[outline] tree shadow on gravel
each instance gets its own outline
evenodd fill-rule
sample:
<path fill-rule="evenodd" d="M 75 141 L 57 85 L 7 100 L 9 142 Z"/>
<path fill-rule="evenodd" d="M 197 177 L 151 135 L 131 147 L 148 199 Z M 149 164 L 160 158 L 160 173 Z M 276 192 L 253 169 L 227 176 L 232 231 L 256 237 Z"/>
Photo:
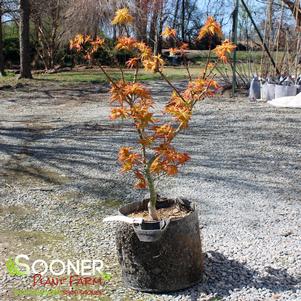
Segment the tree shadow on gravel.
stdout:
<path fill-rule="evenodd" d="M 118 172 L 120 167 L 116 159 L 119 147 L 123 142 L 132 144 L 135 140 L 133 130 L 127 125 L 120 130 L 121 124 L 99 123 L 90 123 L 66 124 L 49 128 L 39 121 L 31 128 L 23 126 L 0 126 L 0 140 L 3 136 L 6 140 L 0 142 L 0 156 L 5 155 L 11 157 L 8 161 L 0 165 L 0 179 L 9 185 L 20 185 L 33 188 L 38 187 L 56 189 L 53 185 L 59 185 L 63 189 L 80 189 L 82 193 L 87 193 L 95 198 L 104 200 L 121 199 L 127 202 L 135 195 L 141 197 L 145 192 L 132 190 L 132 177 L 123 175 Z"/>
<path fill-rule="evenodd" d="M 257 271 L 248 267 L 244 264 L 235 260 L 231 260 L 222 254 L 214 251 L 210 251 L 205 254 L 204 262 L 205 260 L 205 274 L 204 281 L 193 287 L 193 290 L 197 292 L 197 294 L 191 294 L 191 301 L 197 301 L 201 294 L 214 294 L 218 297 L 226 297 L 230 295 L 233 290 L 239 290 L 245 288 L 266 289 L 273 293 L 278 293 L 286 291 L 294 291 L 301 282 L 301 277 L 295 277 L 289 274 L 286 269 L 275 269 L 271 267 L 266 267 L 264 276 Z M 180 295 L 187 295 L 187 290 L 180 293 Z"/>

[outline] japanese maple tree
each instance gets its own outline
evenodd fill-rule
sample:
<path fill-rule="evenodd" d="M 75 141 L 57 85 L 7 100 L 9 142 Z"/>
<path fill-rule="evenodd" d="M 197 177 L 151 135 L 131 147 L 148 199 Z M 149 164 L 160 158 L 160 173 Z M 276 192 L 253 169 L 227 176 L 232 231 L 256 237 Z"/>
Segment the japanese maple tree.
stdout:
<path fill-rule="evenodd" d="M 169 50 L 171 54 L 176 54 L 182 57 L 186 68 L 189 81 L 185 90 L 181 91 L 176 88 L 164 74 L 164 61 L 160 55 L 154 55 L 151 48 L 143 42 L 128 36 L 120 36 L 115 47 L 118 50 L 127 50 L 134 54 L 126 63 L 126 67 L 135 69 L 133 81 L 126 81 L 122 75 L 122 79 L 118 81 L 113 80 L 103 66 L 99 66 L 111 85 L 111 98 L 112 108 L 110 117 L 112 120 L 123 119 L 131 121 L 136 131 L 138 138 L 136 147 L 128 146 L 120 147 L 118 159 L 122 167 L 122 172 L 132 172 L 136 179 L 135 188 L 140 189 L 149 189 L 150 199 L 148 206 L 149 215 L 154 220 L 159 220 L 156 209 L 157 195 L 155 182 L 159 175 L 175 176 L 178 172 L 180 167 L 190 159 L 187 153 L 178 151 L 173 144 L 175 138 L 183 130 L 188 128 L 195 105 L 202 100 L 216 94 L 219 88 L 217 83 L 214 79 L 214 68 L 217 63 L 208 59 L 205 68 L 200 72 L 200 76 L 193 79 L 190 73 L 186 55 L 188 45 L 178 40 L 176 30 L 167 26 L 162 33 L 163 38 L 173 39 L 175 47 Z M 173 90 L 164 108 L 163 114 L 159 117 L 154 117 L 154 100 L 149 90 L 143 85 L 137 81 L 139 69 L 141 65 L 147 70 L 159 74 Z M 77 35 L 70 43 L 70 47 L 80 53 L 88 60 L 92 60 L 95 52 L 101 47 L 105 47 L 105 39 L 98 38 L 94 40 L 89 36 Z M 221 26 L 210 16 L 206 23 L 200 30 L 198 38 L 201 39 L 207 35 L 211 36 L 215 35 L 222 36 Z M 135 21 L 126 7 L 117 11 L 112 23 L 124 28 Z M 227 63 L 229 54 L 237 47 L 227 40 L 213 50 L 223 63 Z"/>

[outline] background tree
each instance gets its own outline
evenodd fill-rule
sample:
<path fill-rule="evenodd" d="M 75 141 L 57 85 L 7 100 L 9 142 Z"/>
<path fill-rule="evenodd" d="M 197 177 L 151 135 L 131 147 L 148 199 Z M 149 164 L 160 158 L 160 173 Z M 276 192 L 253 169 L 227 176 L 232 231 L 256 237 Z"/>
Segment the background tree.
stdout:
<path fill-rule="evenodd" d="M 30 10 L 30 5 L 29 0 L 20 0 L 20 24 L 19 28 L 20 42 L 20 78 L 32 78 L 31 70 L 30 53 L 30 34 L 29 30 Z"/>
<path fill-rule="evenodd" d="M 3 12 L 4 14 L 3 2 L 4 1 L 0 0 L 0 76 L 4 76 L 5 74 L 4 58 L 3 47 L 4 49 L 3 42 L 3 35 L 2 22 Z"/>
<path fill-rule="evenodd" d="M 53 69 L 56 63 L 58 52 L 60 48 L 65 42 L 63 38 L 65 33 L 67 29 L 63 24 L 66 17 L 66 11 L 70 2 L 69 0 L 31 0 L 31 19 L 33 23 L 34 27 L 33 34 L 33 40 L 35 40 L 35 46 L 37 53 L 43 64 L 46 70 Z"/>
<path fill-rule="evenodd" d="M 66 33 L 65 37 L 69 39 L 75 35 L 73 34 L 81 33 L 88 34 L 94 37 L 100 33 L 104 34 L 104 33 L 108 36 L 113 36 L 113 31 L 111 22 L 115 9 L 126 4 L 133 8 L 132 1 L 120 0 L 109 0 L 111 1 L 103 0 L 96 1 L 94 0 L 70 0 L 66 14 L 64 25 L 66 29 Z"/>
<path fill-rule="evenodd" d="M 300 0 L 294 0 L 296 1 L 288 0 L 283 0 L 283 1 L 291 11 L 293 14 L 295 18 L 298 27 L 299 26 L 300 28 L 301 24 L 301 15 Z"/>
<path fill-rule="evenodd" d="M 125 34 L 129 34 L 142 41 L 147 42 L 155 53 L 161 53 L 161 49 L 173 47 L 168 40 L 162 41 L 162 31 L 168 26 L 176 29 L 179 36 L 189 44 L 190 49 L 208 49 L 208 43 L 206 39 L 196 42 L 195 38 L 198 34 L 198 30 L 204 23 L 208 15 L 212 15 L 225 29 L 225 37 L 229 39 L 232 21 L 233 1 L 228 0 L 122 0 L 0 0 L 2 12 L 2 40 L 0 37 L 0 72 L 3 73 L 4 65 L 8 68 L 15 68 L 19 63 L 19 47 L 14 47 L 20 41 L 16 36 L 16 26 L 25 30 L 20 21 L 23 14 L 19 11 L 18 4 L 30 2 L 30 22 L 31 27 L 30 34 L 31 50 L 26 53 L 21 49 L 20 56 L 32 56 L 34 69 L 43 66 L 46 70 L 71 63 L 67 46 L 69 39 L 80 32 L 95 37 L 99 35 L 113 41 L 125 29 L 111 25 L 112 15 L 116 9 L 126 6 L 135 18 L 133 26 Z M 266 27 L 265 39 L 271 50 L 276 52 L 274 59 L 284 66 L 295 59 L 289 57 L 297 50 L 299 24 L 301 24 L 300 0 L 245 0 L 255 19 L 256 23 L 263 35 Z M 261 43 L 243 8 L 241 7 L 239 21 L 239 50 L 249 50 L 250 57 L 252 51 L 261 50 Z M 104 57 L 103 53 L 99 53 L 99 58 Z M 214 40 L 215 44 L 219 44 L 220 40 Z M 297 32 L 295 25 L 295 19 L 297 24 Z M 23 33 L 18 31 L 21 37 Z M 108 56 L 110 51 L 108 47 Z"/>
<path fill-rule="evenodd" d="M 146 0 L 135 0 L 134 5 L 134 11 L 133 15 L 136 21 L 135 24 L 133 24 L 135 32 L 135 35 L 137 39 L 143 41 L 143 42 L 147 42 L 147 33 L 149 14 L 151 13 L 152 3 L 154 1 Z"/>

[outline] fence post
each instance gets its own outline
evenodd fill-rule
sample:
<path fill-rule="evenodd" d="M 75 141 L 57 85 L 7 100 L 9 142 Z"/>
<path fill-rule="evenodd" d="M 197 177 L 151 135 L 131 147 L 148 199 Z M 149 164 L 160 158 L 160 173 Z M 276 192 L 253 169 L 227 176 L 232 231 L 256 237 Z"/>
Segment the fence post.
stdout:
<path fill-rule="evenodd" d="M 232 36 L 232 42 L 236 45 L 237 45 L 238 25 L 238 20 L 239 4 L 239 0 L 235 0 L 235 8 L 233 12 L 233 17 Z M 234 51 L 233 56 L 233 60 L 232 73 L 233 71 L 232 80 L 232 96 L 235 97 L 235 94 L 237 86 L 236 68 L 237 62 L 237 47 Z"/>

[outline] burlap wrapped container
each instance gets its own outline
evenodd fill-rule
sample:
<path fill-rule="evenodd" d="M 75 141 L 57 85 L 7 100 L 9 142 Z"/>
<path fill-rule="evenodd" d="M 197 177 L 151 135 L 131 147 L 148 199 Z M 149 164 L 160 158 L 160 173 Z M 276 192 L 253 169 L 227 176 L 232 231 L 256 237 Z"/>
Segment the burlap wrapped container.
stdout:
<path fill-rule="evenodd" d="M 267 100 L 267 83 L 261 83 L 260 92 L 261 97 L 259 97 L 263 100 Z"/>
<path fill-rule="evenodd" d="M 292 96 L 296 96 L 297 94 L 297 87 L 294 85 L 289 86 L 283 85 L 275 85 L 275 99 L 283 97 Z"/>
<path fill-rule="evenodd" d="M 301 93 L 301 85 L 298 84 L 294 86 L 297 88 L 297 94 Z"/>
<path fill-rule="evenodd" d="M 267 86 L 267 101 L 271 100 L 275 98 L 275 84 L 268 83 Z"/>
<path fill-rule="evenodd" d="M 257 77 L 254 77 L 251 82 L 250 84 L 249 95 L 249 99 L 252 100 L 256 100 L 261 98 L 261 90 L 260 83 Z"/>

